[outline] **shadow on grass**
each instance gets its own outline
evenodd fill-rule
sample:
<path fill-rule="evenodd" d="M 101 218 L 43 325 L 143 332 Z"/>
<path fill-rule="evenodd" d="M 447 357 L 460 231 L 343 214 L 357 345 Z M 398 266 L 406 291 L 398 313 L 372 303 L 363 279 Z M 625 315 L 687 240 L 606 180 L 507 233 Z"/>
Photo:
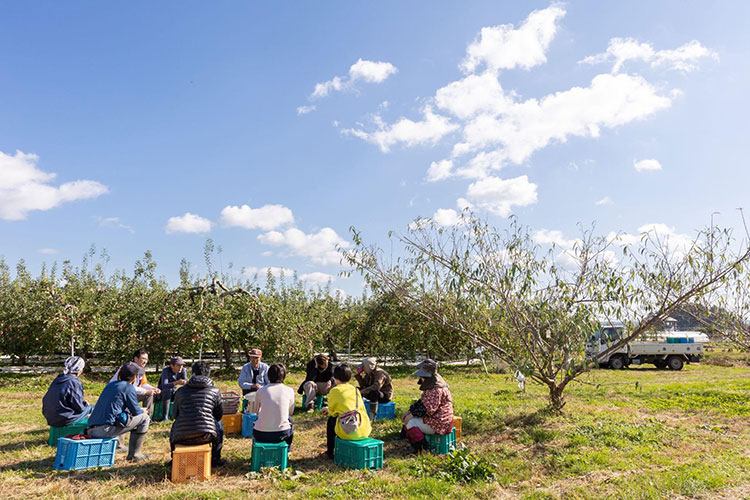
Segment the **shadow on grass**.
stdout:
<path fill-rule="evenodd" d="M 31 447 L 46 446 L 48 441 L 49 435 L 48 429 L 38 429 L 23 433 L 22 435 L 24 439 L 14 442 L 0 445 L 0 453 L 5 452 L 10 452 Z"/>

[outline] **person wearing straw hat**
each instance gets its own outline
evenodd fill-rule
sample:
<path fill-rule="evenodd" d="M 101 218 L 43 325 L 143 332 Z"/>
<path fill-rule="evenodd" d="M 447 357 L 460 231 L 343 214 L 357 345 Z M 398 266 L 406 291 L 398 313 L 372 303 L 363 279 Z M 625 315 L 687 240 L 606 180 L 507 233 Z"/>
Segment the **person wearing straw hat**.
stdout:
<path fill-rule="evenodd" d="M 258 391 L 262 387 L 269 384 L 268 375 L 269 366 L 265 363 L 261 362 L 263 352 L 259 349 L 252 349 L 249 353 L 250 361 L 242 367 L 238 380 L 238 384 L 242 390 L 243 396 L 249 393 Z"/>
<path fill-rule="evenodd" d="M 169 406 L 171 401 L 173 401 L 176 391 L 188 381 L 183 359 L 179 356 L 173 356 L 169 362 L 169 366 L 164 368 L 159 379 L 158 388 L 162 392 L 156 398 L 157 402 L 160 402 L 162 409 L 162 417 L 161 421 L 169 421 Z"/>
<path fill-rule="evenodd" d="M 451 433 L 453 418 L 453 405 L 451 393 L 446 382 L 437 372 L 437 363 L 431 359 L 426 359 L 419 364 L 413 375 L 419 378 L 418 383 L 423 395 L 416 403 L 412 404 L 409 410 L 402 418 L 403 427 L 400 436 L 408 438 L 413 448 L 418 451 L 430 448 L 424 435 L 429 434 L 445 435 Z"/>
<path fill-rule="evenodd" d="M 86 420 L 94 409 L 93 405 L 89 405 L 84 399 L 84 388 L 79 378 L 85 366 L 85 362 L 81 357 L 72 356 L 65 359 L 63 372 L 54 379 L 43 398 L 42 412 L 50 427 L 62 427 Z"/>

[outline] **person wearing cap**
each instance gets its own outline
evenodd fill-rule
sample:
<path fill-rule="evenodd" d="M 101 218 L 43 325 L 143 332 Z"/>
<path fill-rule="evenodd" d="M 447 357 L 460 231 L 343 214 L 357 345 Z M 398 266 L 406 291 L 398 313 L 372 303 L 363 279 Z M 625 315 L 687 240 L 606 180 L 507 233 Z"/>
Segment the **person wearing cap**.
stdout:
<path fill-rule="evenodd" d="M 261 362 L 262 352 L 260 349 L 252 349 L 249 353 L 250 361 L 242 367 L 238 380 L 238 384 L 242 390 L 243 396 L 249 393 L 258 391 L 262 387 L 269 384 L 268 375 L 269 366 L 265 363 Z"/>
<path fill-rule="evenodd" d="M 222 422 L 223 412 L 221 393 L 210 378 L 210 367 L 206 361 L 196 361 L 191 368 L 191 377 L 184 387 L 176 392 L 174 404 L 174 422 L 170 431 L 170 443 L 172 452 L 177 444 L 190 446 L 210 443 L 212 447 L 211 463 L 213 467 L 221 467 L 227 462 L 220 457 L 223 445 L 224 430 Z"/>
<path fill-rule="evenodd" d="M 412 404 L 409 410 L 402 418 L 402 437 L 407 437 L 413 448 L 418 451 L 430 449 L 424 434 L 432 434 L 445 435 L 451 432 L 453 424 L 453 407 L 452 396 L 446 382 L 437 372 L 437 363 L 431 359 L 426 359 L 419 364 L 413 375 L 419 378 L 418 383 L 423 395 L 416 403 Z"/>
<path fill-rule="evenodd" d="M 334 382 L 334 378 L 333 369 L 329 362 L 328 356 L 324 354 L 318 354 L 308 362 L 306 369 L 306 378 L 298 389 L 298 394 L 305 394 L 306 406 L 305 410 L 309 413 L 313 412 L 314 399 L 318 396 L 323 396 L 328 394 Z"/>
<path fill-rule="evenodd" d="M 149 359 L 148 350 L 141 348 L 134 352 L 132 362 L 138 366 L 139 370 L 136 379 L 133 383 L 137 395 L 138 401 L 143 403 L 143 406 L 146 410 L 149 416 L 151 416 L 153 407 L 154 397 L 160 393 L 160 390 L 148 384 L 145 372 L 145 368 Z M 119 378 L 119 369 L 110 380 L 110 382 L 116 382 Z"/>
<path fill-rule="evenodd" d="M 128 362 L 118 370 L 118 380 L 107 384 L 101 394 L 89 419 L 86 433 L 95 438 L 118 438 L 118 450 L 123 450 L 122 437 L 125 433 L 130 433 L 130 438 L 127 459 L 133 461 L 147 460 L 151 457 L 141 452 L 150 421 L 149 414 L 142 410 L 138 403 L 138 398 L 134 384 L 138 375 L 140 367 L 132 362 Z"/>
<path fill-rule="evenodd" d="M 170 403 L 174 398 L 176 390 L 187 382 L 187 376 L 183 359 L 179 356 L 174 356 L 169 360 L 169 365 L 163 369 L 158 384 L 158 389 L 162 392 L 156 398 L 157 402 L 160 402 L 162 409 L 162 421 L 168 421 L 169 417 L 169 407 Z"/>
<path fill-rule="evenodd" d="M 392 400 L 393 394 L 393 388 L 390 375 L 384 370 L 377 365 L 377 359 L 374 357 L 367 357 L 359 366 L 357 372 L 354 376 L 358 382 L 362 396 L 370 401 L 370 415 L 376 416 L 379 403 L 386 403 Z"/>
<path fill-rule="evenodd" d="M 65 359 L 63 372 L 54 379 L 43 398 L 42 405 L 42 412 L 50 427 L 62 427 L 86 420 L 93 410 L 93 406 L 88 404 L 84 399 L 84 388 L 79 378 L 85 365 L 85 361 L 81 357 L 72 356 Z"/>

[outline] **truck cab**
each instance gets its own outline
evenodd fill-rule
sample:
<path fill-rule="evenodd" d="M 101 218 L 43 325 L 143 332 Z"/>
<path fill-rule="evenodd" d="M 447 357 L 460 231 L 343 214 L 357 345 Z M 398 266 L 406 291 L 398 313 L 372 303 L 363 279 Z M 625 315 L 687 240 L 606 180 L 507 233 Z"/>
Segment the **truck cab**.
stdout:
<path fill-rule="evenodd" d="M 592 360 L 596 360 L 599 354 L 603 352 L 623 338 L 625 330 L 625 325 L 620 321 L 603 321 L 601 327 L 591 335 L 586 345 L 585 349 L 586 357 Z M 616 354 L 623 354 L 627 355 L 628 349 L 626 344 L 609 355 L 605 360 L 599 359 L 600 366 L 604 366 L 608 365 L 610 358 Z"/>

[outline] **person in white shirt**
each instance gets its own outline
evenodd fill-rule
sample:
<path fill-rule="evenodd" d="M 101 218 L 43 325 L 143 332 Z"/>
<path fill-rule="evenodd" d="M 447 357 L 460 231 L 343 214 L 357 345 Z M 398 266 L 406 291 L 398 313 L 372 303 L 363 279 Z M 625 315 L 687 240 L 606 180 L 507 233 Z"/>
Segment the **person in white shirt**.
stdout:
<path fill-rule="evenodd" d="M 152 415 L 154 396 L 160 394 L 161 390 L 148 384 L 145 372 L 145 368 L 149 359 L 148 351 L 142 348 L 135 351 L 132 360 L 135 364 L 139 366 L 139 371 L 133 384 L 135 388 L 138 400 L 146 411 L 149 417 Z M 110 380 L 110 383 L 118 380 L 120 370 L 118 369 Z"/>
<path fill-rule="evenodd" d="M 291 416 L 294 410 L 295 400 L 295 394 L 293 389 L 283 383 L 286 375 L 286 367 L 282 364 L 274 364 L 269 367 L 268 376 L 270 384 L 262 387 L 257 391 L 256 402 L 258 409 L 258 418 L 254 425 L 253 437 L 257 442 L 270 443 L 278 443 L 284 440 L 291 447 L 293 436 L 293 426 Z"/>

